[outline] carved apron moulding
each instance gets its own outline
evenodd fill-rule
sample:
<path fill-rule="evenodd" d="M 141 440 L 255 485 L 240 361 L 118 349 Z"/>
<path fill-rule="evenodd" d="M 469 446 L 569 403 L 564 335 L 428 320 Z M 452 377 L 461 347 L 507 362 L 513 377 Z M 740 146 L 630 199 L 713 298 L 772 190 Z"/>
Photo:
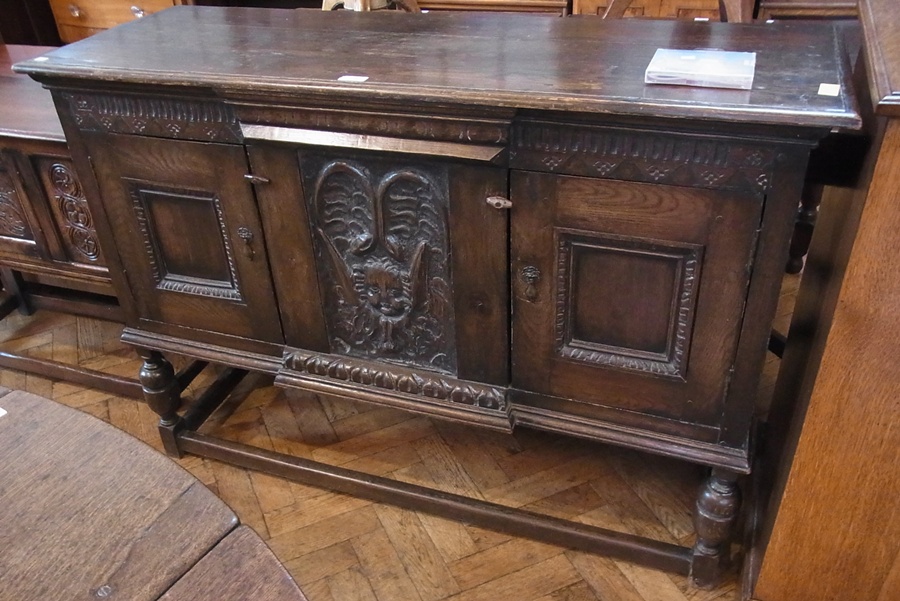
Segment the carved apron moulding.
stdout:
<path fill-rule="evenodd" d="M 505 393 L 502 389 L 446 379 L 433 374 L 419 373 L 395 373 L 385 366 L 374 367 L 355 362 L 352 358 L 336 358 L 295 351 L 286 358 L 286 366 L 295 371 L 312 375 L 390 391 L 466 405 L 501 411 L 505 411 L 506 407 Z"/>

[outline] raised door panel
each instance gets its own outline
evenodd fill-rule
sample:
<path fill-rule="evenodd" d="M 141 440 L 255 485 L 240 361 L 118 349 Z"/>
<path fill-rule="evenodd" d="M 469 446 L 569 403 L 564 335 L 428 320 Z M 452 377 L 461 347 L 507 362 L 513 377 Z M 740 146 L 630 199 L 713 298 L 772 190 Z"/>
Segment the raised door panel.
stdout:
<path fill-rule="evenodd" d="M 277 343 L 283 340 L 256 203 L 250 184 L 243 177 L 249 172 L 243 147 L 238 146 L 90 133 L 85 136 L 119 254 L 141 319 Z"/>
<path fill-rule="evenodd" d="M 762 203 L 760 197 L 708 190 L 544 174 L 516 172 L 512 178 L 513 314 L 513 387 L 555 400 L 548 407 L 589 417 L 618 420 L 640 425 L 639 415 L 652 416 L 660 428 L 665 420 L 717 428 L 736 349 Z"/>

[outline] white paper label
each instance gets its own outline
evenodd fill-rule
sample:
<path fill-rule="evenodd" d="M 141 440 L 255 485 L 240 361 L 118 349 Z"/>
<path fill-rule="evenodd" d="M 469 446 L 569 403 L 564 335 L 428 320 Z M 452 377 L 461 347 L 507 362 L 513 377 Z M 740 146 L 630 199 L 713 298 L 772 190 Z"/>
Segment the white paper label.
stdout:
<path fill-rule="evenodd" d="M 344 75 L 339 77 L 338 76 L 338 81 L 344 82 L 361 83 L 366 81 L 370 78 L 368 76 L 356 75 Z"/>
<path fill-rule="evenodd" d="M 5 417 L 3 416 L 7 415 L 7 411 L 2 408 L 0 408 L 0 418 Z"/>
<path fill-rule="evenodd" d="M 840 91 L 840 85 L 836 84 L 820 83 L 818 91 L 819 95 L 831 96 L 835 97 L 839 95 Z"/>

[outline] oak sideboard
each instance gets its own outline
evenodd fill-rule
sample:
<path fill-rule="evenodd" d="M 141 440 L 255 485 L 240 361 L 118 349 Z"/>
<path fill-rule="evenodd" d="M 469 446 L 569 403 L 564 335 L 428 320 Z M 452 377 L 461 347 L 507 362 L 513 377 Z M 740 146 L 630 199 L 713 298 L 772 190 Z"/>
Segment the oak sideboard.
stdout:
<path fill-rule="evenodd" d="M 88 198 L 127 324 L 123 336 L 144 358 L 141 381 L 170 453 L 195 452 L 341 490 L 687 573 L 702 585 L 715 579 L 739 505 L 738 476 L 750 472 L 755 397 L 809 150 L 834 127 L 859 127 L 837 32 L 827 24 L 738 25 L 655 21 L 606 22 L 593 18 L 551 19 L 526 15 L 342 13 L 175 7 L 18 65 L 51 89 Z M 163 352 L 175 352 L 237 368 L 272 373 L 280 385 L 388 405 L 488 428 L 534 427 L 680 458 L 714 468 L 696 500 L 697 541 L 692 549 L 566 522 L 218 440 L 196 431 L 212 404 L 179 413 L 179 387 Z M 752 91 L 644 85 L 644 69 L 657 47 L 730 49 L 758 53 Z M 172 41 L 194 39 L 190 53 Z"/>

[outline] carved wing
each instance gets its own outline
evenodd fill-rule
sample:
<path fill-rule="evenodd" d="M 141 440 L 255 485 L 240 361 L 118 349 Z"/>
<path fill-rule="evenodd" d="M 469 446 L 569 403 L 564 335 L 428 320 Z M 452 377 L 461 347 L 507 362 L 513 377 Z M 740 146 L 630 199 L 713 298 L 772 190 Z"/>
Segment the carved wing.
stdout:
<path fill-rule="evenodd" d="M 422 242 L 428 245 L 431 256 L 425 257 L 426 261 L 443 261 L 446 236 L 446 220 L 443 200 L 434 185 L 422 175 L 411 171 L 402 171 L 389 175 L 382 183 L 378 195 L 382 205 L 381 210 L 385 247 L 395 260 L 409 263 Z"/>
<path fill-rule="evenodd" d="M 353 304 L 357 302 L 352 279 L 352 255 L 359 256 L 372 248 L 376 242 L 374 211 L 374 195 L 368 179 L 360 169 L 343 161 L 334 161 L 323 169 L 316 183 L 315 192 L 315 215 L 316 229 L 322 241 L 332 265 L 339 295 L 346 303 Z"/>
<path fill-rule="evenodd" d="M 315 194 L 316 222 L 319 228 L 341 256 L 348 252 L 358 255 L 368 251 L 376 242 L 374 211 L 374 195 L 368 178 L 358 167 L 342 161 L 334 161 L 326 166 L 321 172 L 316 184 Z"/>
<path fill-rule="evenodd" d="M 446 201 L 436 186 L 426 176 L 407 170 L 394 173 L 384 179 L 377 195 L 381 202 L 380 213 L 385 247 L 393 258 L 408 265 L 412 297 L 417 307 L 428 301 L 432 315 L 443 316 L 449 299 L 447 293 L 449 282 L 440 274 L 446 274 L 447 249 L 448 245 L 447 234 Z"/>

